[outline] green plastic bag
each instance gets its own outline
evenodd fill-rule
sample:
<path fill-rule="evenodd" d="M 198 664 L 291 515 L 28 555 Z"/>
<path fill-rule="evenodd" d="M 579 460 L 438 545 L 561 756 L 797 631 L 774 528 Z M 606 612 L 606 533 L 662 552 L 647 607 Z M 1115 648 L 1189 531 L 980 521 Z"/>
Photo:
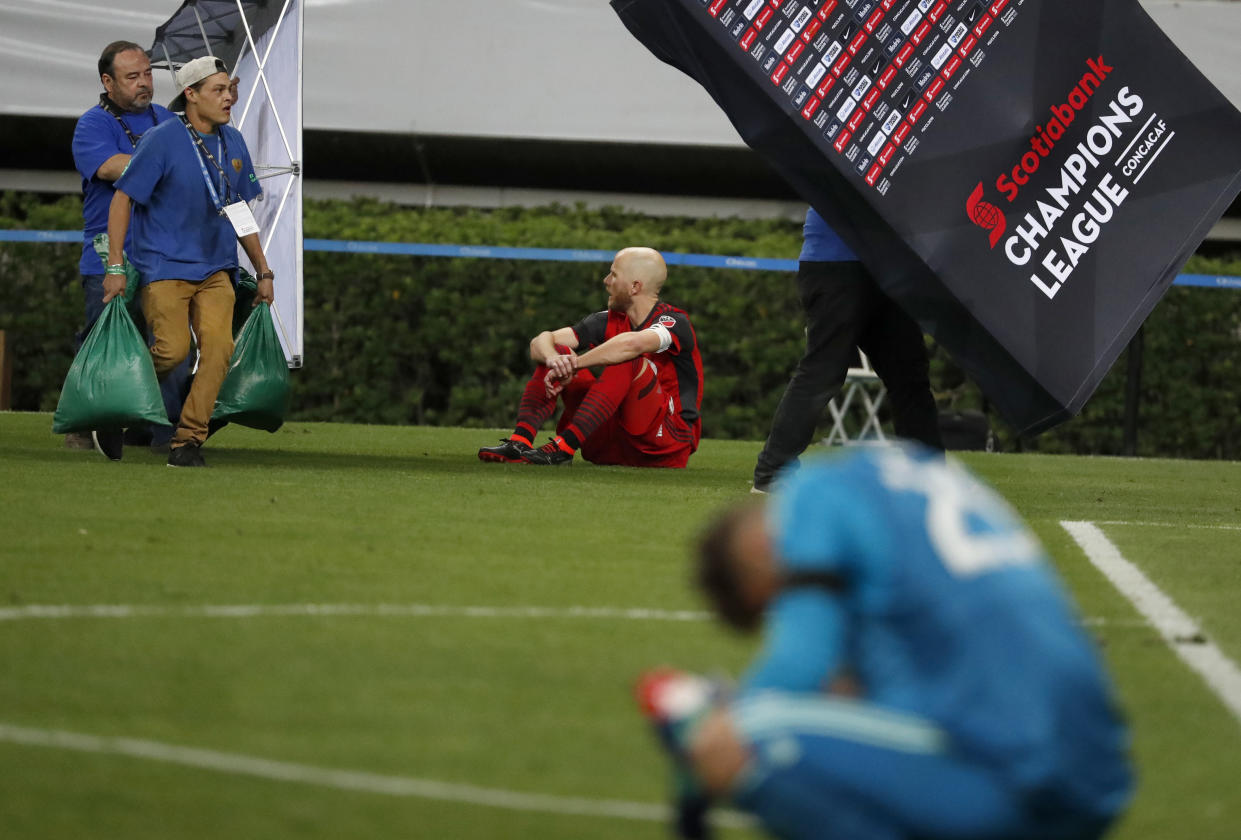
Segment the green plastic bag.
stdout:
<path fill-rule="evenodd" d="M 128 259 L 127 255 L 123 255 L 123 263 L 126 279 L 126 286 L 124 294 L 125 303 L 133 316 L 141 316 L 140 305 L 137 294 L 139 287 L 139 275 L 137 270 Z M 107 233 L 100 233 L 93 238 L 93 248 L 100 258 L 106 270 L 109 250 L 109 238 Z"/>
<path fill-rule="evenodd" d="M 125 302 L 119 294 L 107 304 L 83 343 L 67 374 L 54 417 L 52 431 L 57 434 L 148 424 L 170 425 L 164 406 L 149 350 L 125 310 Z"/>
<path fill-rule="evenodd" d="M 232 330 L 235 340 L 254 310 L 253 302 L 257 292 L 257 280 L 243 267 L 238 267 L 238 281 L 234 284 L 235 298 L 235 303 L 233 315 Z"/>
<path fill-rule="evenodd" d="M 290 383 L 287 363 L 277 335 L 269 304 L 263 303 L 253 309 L 236 340 L 235 348 L 226 377 L 221 387 L 212 416 L 212 420 L 224 420 L 248 427 L 274 432 L 283 424 L 290 400 Z"/>

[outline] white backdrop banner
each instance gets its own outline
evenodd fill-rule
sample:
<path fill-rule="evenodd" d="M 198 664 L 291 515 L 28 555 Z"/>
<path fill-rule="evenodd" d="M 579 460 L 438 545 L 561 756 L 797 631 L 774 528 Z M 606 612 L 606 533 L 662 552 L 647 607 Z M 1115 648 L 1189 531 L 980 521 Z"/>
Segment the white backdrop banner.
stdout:
<path fill-rule="evenodd" d="M 301 71 L 302 11 L 299 0 L 288 0 L 287 9 L 279 21 L 256 41 L 257 52 L 245 49 L 233 72 L 241 78 L 239 100 L 233 108 L 233 121 L 246 139 L 264 194 L 254 208 L 266 257 L 275 275 L 277 329 L 291 367 L 302 366 L 303 342 L 302 120 Z"/>

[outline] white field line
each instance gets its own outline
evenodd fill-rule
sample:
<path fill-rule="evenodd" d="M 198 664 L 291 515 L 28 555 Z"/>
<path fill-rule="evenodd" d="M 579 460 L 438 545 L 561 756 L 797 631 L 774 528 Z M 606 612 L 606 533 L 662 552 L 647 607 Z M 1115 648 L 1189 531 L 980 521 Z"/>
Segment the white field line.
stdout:
<path fill-rule="evenodd" d="M 103 737 L 59 730 L 51 730 L 0 724 L 0 741 L 30 747 L 39 747 L 150 760 L 214 772 L 343 790 L 400 797 L 454 802 L 502 809 L 563 815 L 602 817 L 651 822 L 664 822 L 670 819 L 670 808 L 661 805 L 620 800 L 594 799 L 535 794 L 416 778 L 320 767 L 213 750 L 192 748 L 141 739 L 122 737 Z M 717 811 L 713 820 L 717 825 L 736 827 L 753 825 L 747 818 L 734 812 Z"/>
<path fill-rule="evenodd" d="M 1093 522 L 1061 521 L 1061 525 L 1083 550 L 1089 559 L 1156 629 L 1176 654 L 1192 669 L 1200 675 L 1237 719 L 1241 722 L 1241 669 L 1204 636 L 1198 625 L 1132 563 L 1122 556 L 1118 549 Z"/>
<path fill-rule="evenodd" d="M 88 619 L 197 618 L 235 619 L 274 617 L 347 617 L 533 619 L 582 619 L 638 621 L 697 622 L 711 620 L 711 613 L 699 611 L 675 611 L 641 608 L 585 607 L 536 607 L 449 606 L 420 604 L 339 604 L 195 605 L 189 606 L 97 604 L 93 605 L 29 605 L 18 607 L 0 607 L 0 621 Z M 1148 627 L 1148 621 L 1084 616 L 1082 623 L 1087 626 L 1132 627 Z"/>
<path fill-rule="evenodd" d="M 1125 526 L 1188 529 L 1223 530 L 1228 531 L 1241 531 L 1241 525 L 1215 525 L 1144 521 L 1117 521 L 1097 521 L 1093 524 L 1101 526 Z"/>
<path fill-rule="evenodd" d="M 424 604 L 279 604 L 166 606 L 162 605 L 32 605 L 0 608 L 0 622 L 35 619 L 126 618 L 225 618 L 232 619 L 274 617 L 424 617 L 514 619 L 581 619 L 692 622 L 708 620 L 710 614 L 699 611 L 673 611 L 656 609 L 572 606 L 568 607 L 538 607 L 451 606 Z"/>

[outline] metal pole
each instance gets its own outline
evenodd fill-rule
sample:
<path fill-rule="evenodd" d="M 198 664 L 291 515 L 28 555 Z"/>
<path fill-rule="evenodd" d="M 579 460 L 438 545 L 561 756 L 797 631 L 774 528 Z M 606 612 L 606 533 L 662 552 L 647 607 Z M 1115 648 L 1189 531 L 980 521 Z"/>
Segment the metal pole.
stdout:
<path fill-rule="evenodd" d="M 11 358 L 8 352 L 8 344 L 5 330 L 0 330 L 0 411 L 6 411 L 11 410 Z"/>

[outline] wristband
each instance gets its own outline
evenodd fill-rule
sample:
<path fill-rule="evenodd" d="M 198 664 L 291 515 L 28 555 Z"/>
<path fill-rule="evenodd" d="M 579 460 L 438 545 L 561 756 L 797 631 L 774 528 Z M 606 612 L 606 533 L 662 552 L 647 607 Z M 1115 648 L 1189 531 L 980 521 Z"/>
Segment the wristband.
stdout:
<path fill-rule="evenodd" d="M 274 279 L 274 274 L 271 270 L 267 270 L 262 272 L 258 275 L 257 279 Z"/>
<path fill-rule="evenodd" d="M 119 265 L 111 265 L 107 266 L 105 274 L 110 275 L 125 275 L 124 265 L 117 264 Z"/>

